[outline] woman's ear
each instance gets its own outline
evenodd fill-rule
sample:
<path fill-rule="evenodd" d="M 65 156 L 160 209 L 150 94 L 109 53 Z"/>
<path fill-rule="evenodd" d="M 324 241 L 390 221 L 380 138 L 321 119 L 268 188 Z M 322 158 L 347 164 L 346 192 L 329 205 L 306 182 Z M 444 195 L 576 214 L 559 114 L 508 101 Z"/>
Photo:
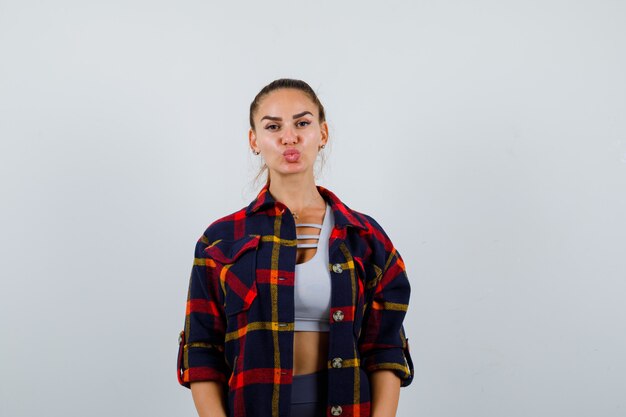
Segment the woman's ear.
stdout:
<path fill-rule="evenodd" d="M 322 145 L 326 145 L 328 140 L 328 125 L 326 121 L 323 121 L 321 125 L 321 141 Z"/>
<path fill-rule="evenodd" d="M 253 152 L 257 150 L 257 145 L 256 136 L 254 130 L 251 128 L 249 131 L 249 143 L 250 147 Z"/>

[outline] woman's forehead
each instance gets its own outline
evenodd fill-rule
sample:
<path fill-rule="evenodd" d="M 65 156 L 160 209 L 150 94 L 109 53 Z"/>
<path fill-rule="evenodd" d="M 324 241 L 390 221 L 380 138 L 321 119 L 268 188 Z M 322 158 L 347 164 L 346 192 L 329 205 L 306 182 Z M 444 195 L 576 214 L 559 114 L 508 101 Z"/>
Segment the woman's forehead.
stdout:
<path fill-rule="evenodd" d="M 280 89 L 271 92 L 262 99 L 259 104 L 259 114 L 263 111 L 291 111 L 296 110 L 296 113 L 307 110 L 313 113 L 317 113 L 315 104 L 306 93 L 296 89 Z"/>

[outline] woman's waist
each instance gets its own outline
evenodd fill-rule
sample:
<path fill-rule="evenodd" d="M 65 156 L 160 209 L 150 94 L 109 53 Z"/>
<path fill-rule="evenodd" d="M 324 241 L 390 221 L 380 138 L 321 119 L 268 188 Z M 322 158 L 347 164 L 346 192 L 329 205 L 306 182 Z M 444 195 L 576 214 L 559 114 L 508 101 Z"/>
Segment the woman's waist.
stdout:
<path fill-rule="evenodd" d="M 329 332 L 305 331 L 294 331 L 293 375 L 299 375 L 308 374 L 327 369 Z"/>

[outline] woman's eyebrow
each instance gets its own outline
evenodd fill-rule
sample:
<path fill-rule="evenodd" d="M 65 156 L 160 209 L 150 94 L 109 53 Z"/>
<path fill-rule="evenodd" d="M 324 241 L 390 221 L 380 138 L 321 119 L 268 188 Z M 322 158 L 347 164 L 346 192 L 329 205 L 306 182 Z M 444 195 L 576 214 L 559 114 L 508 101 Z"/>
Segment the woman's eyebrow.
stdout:
<path fill-rule="evenodd" d="M 261 118 L 260 121 L 262 121 L 265 119 L 271 120 L 274 121 L 282 121 L 282 117 L 278 117 L 266 115 Z M 310 111 L 305 111 L 300 113 L 299 113 L 292 116 L 293 119 L 296 119 L 301 117 L 307 114 L 313 115 Z"/>
<path fill-rule="evenodd" d="M 306 111 L 293 115 L 293 119 L 296 119 L 301 117 L 307 114 L 310 114 L 312 116 L 314 115 L 309 111 Z"/>
<path fill-rule="evenodd" d="M 261 118 L 260 121 L 264 121 L 262 120 L 266 119 L 274 121 L 282 121 L 282 118 L 280 117 L 270 116 L 266 115 Z"/>

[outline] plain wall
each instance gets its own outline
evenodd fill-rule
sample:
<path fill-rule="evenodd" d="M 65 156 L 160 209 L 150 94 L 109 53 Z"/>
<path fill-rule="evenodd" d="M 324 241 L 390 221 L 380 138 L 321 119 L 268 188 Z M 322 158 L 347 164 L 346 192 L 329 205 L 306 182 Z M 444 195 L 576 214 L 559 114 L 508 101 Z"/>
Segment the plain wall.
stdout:
<path fill-rule="evenodd" d="M 177 384 L 175 360 L 195 242 L 210 222 L 248 204 L 260 188 L 251 182 L 259 165 L 247 146 L 248 104 L 261 87 L 279 77 L 303 78 L 315 88 L 326 107 L 331 130 L 328 163 L 317 183 L 329 187 L 352 208 L 373 215 L 386 230 L 405 260 L 412 287 L 411 303 L 405 325 L 415 366 L 415 381 L 402 391 L 398 417 L 622 416 L 626 414 L 626 296 L 626 3 L 622 1 L 451 1 L 361 2 L 66 1 L 0 0 L 0 331 L 0 416 L 195 416 L 190 392 Z"/>

